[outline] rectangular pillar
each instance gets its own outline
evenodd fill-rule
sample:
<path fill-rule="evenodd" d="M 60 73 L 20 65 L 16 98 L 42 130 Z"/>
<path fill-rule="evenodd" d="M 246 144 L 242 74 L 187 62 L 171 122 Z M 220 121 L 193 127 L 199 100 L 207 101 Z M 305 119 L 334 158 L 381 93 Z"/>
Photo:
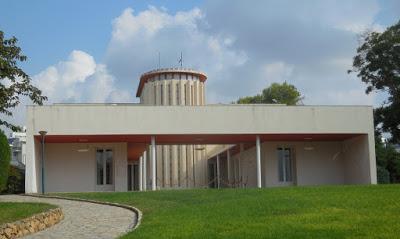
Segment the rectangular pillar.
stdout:
<path fill-rule="evenodd" d="M 220 160 L 219 155 L 218 153 L 216 157 L 217 171 L 217 188 L 220 188 Z"/>
<path fill-rule="evenodd" d="M 156 151 L 155 138 L 153 135 L 151 138 L 151 152 L 152 170 L 152 190 L 155 191 L 156 189 Z"/>
<path fill-rule="evenodd" d="M 139 191 L 142 191 L 143 189 L 142 181 L 143 179 L 143 159 L 142 155 L 139 159 Z"/>
<path fill-rule="evenodd" d="M 238 166 L 238 177 L 239 187 L 243 187 L 242 176 L 241 159 L 242 161 L 242 152 L 244 151 L 244 147 L 243 143 L 240 143 L 239 148 Z"/>
<path fill-rule="evenodd" d="M 258 136 L 256 136 L 256 161 L 257 179 L 257 187 L 260 188 L 261 188 L 261 156 L 260 141 L 260 137 Z"/>
<path fill-rule="evenodd" d="M 143 191 L 146 191 L 147 189 L 147 151 L 144 151 L 143 156 L 143 166 L 142 183 L 142 187 Z"/>
<path fill-rule="evenodd" d="M 230 158 L 230 149 L 228 149 L 227 152 L 227 177 L 228 185 L 230 188 L 231 180 L 231 173 Z"/>

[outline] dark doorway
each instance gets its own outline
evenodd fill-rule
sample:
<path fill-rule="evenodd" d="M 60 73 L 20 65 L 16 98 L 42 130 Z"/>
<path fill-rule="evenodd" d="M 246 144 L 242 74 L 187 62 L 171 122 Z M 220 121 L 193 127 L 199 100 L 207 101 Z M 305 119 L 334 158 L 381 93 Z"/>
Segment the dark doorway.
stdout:
<path fill-rule="evenodd" d="M 208 168 L 209 182 L 209 187 L 211 188 L 215 188 L 217 187 L 216 176 L 216 164 L 213 162 L 212 162 L 208 164 Z"/>

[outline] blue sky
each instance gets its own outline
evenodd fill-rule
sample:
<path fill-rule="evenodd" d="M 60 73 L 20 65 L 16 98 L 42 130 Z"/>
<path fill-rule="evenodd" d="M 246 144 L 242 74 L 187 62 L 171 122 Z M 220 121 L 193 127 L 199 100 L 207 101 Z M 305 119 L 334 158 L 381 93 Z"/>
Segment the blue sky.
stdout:
<path fill-rule="evenodd" d="M 225 1 L 219 0 L 197 1 L 37 1 L 3 1 L 0 28 L 8 36 L 16 36 L 23 51 L 29 58 L 27 62 L 21 65 L 26 72 L 32 76 L 34 82 L 49 98 L 49 102 L 138 102 L 134 95 L 140 74 L 157 67 L 158 51 L 161 55 L 162 67 L 175 67 L 181 51 L 184 55 L 184 66 L 204 71 L 208 76 L 206 95 L 208 103 L 228 103 L 242 96 L 254 95 L 273 82 L 288 82 L 296 85 L 305 97 L 304 104 L 364 104 L 379 105 L 385 97 L 378 93 L 364 95 L 365 86 L 353 75 L 347 74 L 358 43 L 358 35 L 367 29 L 381 31 L 400 20 L 400 1 L 391 0 L 381 1 L 376 0 L 322 1 L 311 0 L 295 1 Z M 17 110 L 13 122 L 24 124 L 24 110 Z M 22 106 L 31 102 L 24 100 Z"/>
<path fill-rule="evenodd" d="M 72 50 L 79 49 L 88 52 L 96 58 L 101 60 L 103 56 L 109 40 L 112 27 L 111 21 L 115 18 L 120 15 L 123 10 L 129 7 L 134 9 L 138 12 L 145 10 L 150 6 L 166 7 L 171 14 L 177 11 L 184 11 L 201 5 L 201 1 L 181 1 L 177 2 L 167 1 L 130 1 L 126 0 L 110 1 L 103 0 L 97 1 L 92 0 L 84 1 L 77 0 L 65 1 L 53 1 L 49 0 L 43 1 L 4 1 L 2 5 L 5 10 L 0 15 L 0 29 L 4 31 L 7 36 L 15 36 L 19 39 L 19 43 L 26 55 L 29 56 L 29 62 L 24 65 L 24 69 L 31 74 L 36 74 L 48 66 L 53 64 L 61 59 L 65 59 Z"/>

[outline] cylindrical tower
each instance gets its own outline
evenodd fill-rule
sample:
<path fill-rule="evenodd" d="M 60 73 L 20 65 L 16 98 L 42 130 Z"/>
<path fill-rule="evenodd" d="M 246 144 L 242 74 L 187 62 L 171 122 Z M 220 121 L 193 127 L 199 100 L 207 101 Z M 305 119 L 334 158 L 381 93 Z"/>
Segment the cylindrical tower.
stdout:
<path fill-rule="evenodd" d="M 136 96 L 141 98 L 139 103 L 149 105 L 176 105 L 199 106 L 205 104 L 205 82 L 207 77 L 204 73 L 189 69 L 175 68 L 153 70 L 143 74 L 140 78 L 140 82 L 138 87 Z M 157 185 L 161 188 L 183 188 L 202 187 L 207 185 L 207 180 L 206 176 L 207 168 L 207 164 L 205 148 L 203 145 L 161 145 L 156 148 L 157 172 Z M 151 175 L 149 171 L 147 175 Z"/>
<path fill-rule="evenodd" d="M 166 69 L 158 69 L 145 73 L 140 77 L 140 81 L 136 96 L 140 98 L 140 103 L 150 105 L 205 105 L 205 89 L 204 84 L 207 78 L 204 73 L 188 69 L 174 68 L 168 68 Z"/>

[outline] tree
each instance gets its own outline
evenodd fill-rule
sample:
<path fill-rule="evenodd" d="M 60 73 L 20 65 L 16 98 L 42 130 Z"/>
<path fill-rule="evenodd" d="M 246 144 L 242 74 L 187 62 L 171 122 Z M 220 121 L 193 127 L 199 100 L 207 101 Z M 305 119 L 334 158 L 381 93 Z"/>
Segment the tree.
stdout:
<path fill-rule="evenodd" d="M 391 142 L 396 143 L 400 143 L 400 22 L 390 27 L 382 33 L 372 32 L 368 32 L 363 35 L 361 44 L 357 49 L 357 53 L 353 60 L 353 68 L 347 72 L 356 72 L 363 82 L 367 84 L 366 93 L 368 94 L 374 91 L 381 91 L 386 92 L 389 96 L 386 102 L 380 107 L 375 110 L 375 120 L 378 124 L 380 132 L 389 132 L 391 135 Z"/>
<path fill-rule="evenodd" d="M 300 93 L 295 86 L 285 82 L 281 84 L 277 83 L 272 83 L 269 87 L 264 89 L 261 94 L 254 96 L 245 97 L 241 98 L 236 102 L 239 104 L 258 104 L 262 103 L 269 104 L 278 104 L 295 105 L 300 104 L 303 98 Z"/>
<path fill-rule="evenodd" d="M 376 160 L 377 164 L 377 177 L 379 183 L 400 183 L 400 153 L 396 151 L 393 145 L 389 143 L 385 145 L 381 140 L 380 134 L 378 132 L 375 141 Z"/>
<path fill-rule="evenodd" d="M 11 151 L 7 138 L 4 133 L 0 129 L 0 192 L 4 190 L 7 184 L 9 168 L 11 157 Z"/>
<path fill-rule="evenodd" d="M 0 114 L 4 114 L 8 116 L 12 116 L 12 108 L 15 108 L 20 102 L 20 96 L 27 96 L 35 104 L 43 105 L 43 101 L 47 100 L 47 97 L 43 96 L 40 90 L 31 84 L 31 79 L 22 69 L 17 66 L 18 62 L 26 61 L 27 57 L 21 54 L 21 48 L 17 46 L 17 39 L 13 37 L 9 39 L 4 39 L 4 33 L 0 30 Z M 21 128 L 0 118 L 0 126 L 4 125 L 4 126 L 17 132 Z"/>

